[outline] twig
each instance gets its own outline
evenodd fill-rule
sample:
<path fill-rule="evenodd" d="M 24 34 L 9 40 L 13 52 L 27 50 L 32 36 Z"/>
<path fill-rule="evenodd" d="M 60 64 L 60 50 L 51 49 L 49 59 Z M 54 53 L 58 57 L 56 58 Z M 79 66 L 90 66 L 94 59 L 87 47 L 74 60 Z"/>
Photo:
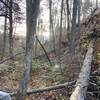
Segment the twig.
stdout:
<path fill-rule="evenodd" d="M 16 54 L 12 57 L 9 57 L 1 61 L 0 60 L 0 64 L 1 64 L 13 58 L 14 57 L 24 53 L 26 52 L 21 52 Z"/>

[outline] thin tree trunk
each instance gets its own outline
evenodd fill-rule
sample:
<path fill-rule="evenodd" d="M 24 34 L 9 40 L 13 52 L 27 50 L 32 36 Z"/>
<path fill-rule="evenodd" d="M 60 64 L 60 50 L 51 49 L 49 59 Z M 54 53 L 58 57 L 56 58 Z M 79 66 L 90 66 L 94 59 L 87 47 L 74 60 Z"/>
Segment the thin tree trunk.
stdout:
<path fill-rule="evenodd" d="M 9 26 L 10 24 L 9 31 L 9 56 L 12 58 L 10 62 L 11 66 L 14 62 L 13 51 L 13 24 L 12 11 L 12 0 L 10 0 L 9 5 L 10 6 L 9 11 Z"/>
<path fill-rule="evenodd" d="M 67 15 L 68 27 L 68 31 L 70 28 L 70 16 L 69 18 L 70 14 L 69 5 L 69 0 L 66 0 L 67 8 Z"/>
<path fill-rule="evenodd" d="M 71 14 L 70 16 L 69 4 L 69 0 L 66 0 L 67 8 L 67 30 L 68 42 L 70 42 L 70 21 L 71 19 L 70 18 Z"/>
<path fill-rule="evenodd" d="M 60 66 L 61 73 L 64 73 L 62 72 L 61 61 L 61 47 L 62 35 L 62 22 L 63 10 L 63 4 L 64 0 L 62 0 L 61 3 L 61 10 L 60 23 L 60 28 L 59 41 L 59 57 L 58 58 Z"/>
<path fill-rule="evenodd" d="M 52 34 L 51 27 L 51 6 L 52 2 L 53 1 L 49 0 L 49 12 L 50 16 L 49 14 L 49 19 L 50 23 L 49 21 L 50 26 L 49 24 L 50 34 L 50 52 L 52 50 L 51 46 L 52 48 L 52 36 L 51 32 Z"/>
<path fill-rule="evenodd" d="M 55 16 L 51 14 L 51 28 L 53 36 L 53 45 L 54 53 L 56 53 L 55 49 L 56 51 L 55 42 L 55 34 L 54 29 L 54 25 L 53 21 L 54 21 L 52 16 Z M 51 5 L 51 7 L 52 7 L 52 6 Z"/>
<path fill-rule="evenodd" d="M 4 55 L 5 51 L 6 43 L 6 37 L 7 25 L 7 16 L 6 18 L 7 14 L 7 7 L 5 5 L 5 12 L 4 25 L 4 30 L 3 41 L 3 45 L 1 53 L 2 51 L 0 60 L 3 60 Z M 8 1 L 7 0 L 7 2 L 8 2 Z"/>
<path fill-rule="evenodd" d="M 49 4 L 50 16 L 50 31 L 51 37 L 50 37 L 52 41 L 51 40 L 51 45 L 52 43 L 53 42 L 53 48 L 55 53 L 55 37 L 53 25 L 52 10 L 52 0 L 49 0 Z M 53 37 L 53 40 L 52 39 Z M 52 46 L 51 46 L 51 47 L 52 47 Z"/>
<path fill-rule="evenodd" d="M 80 14 L 81 8 L 80 3 L 81 5 L 81 0 L 78 0 L 78 4 L 77 8 L 78 12 L 78 32 L 80 36 Z"/>
<path fill-rule="evenodd" d="M 77 6 L 78 0 L 74 0 L 73 3 L 73 10 L 72 23 L 71 29 L 70 40 L 70 52 L 71 56 L 75 55 L 75 42 L 76 30 L 76 26 L 77 12 Z"/>
<path fill-rule="evenodd" d="M 38 49 L 38 43 L 36 37 L 35 40 L 35 49 L 34 47 L 35 51 L 35 53 L 34 51 L 35 55 L 34 53 L 35 57 L 37 57 Z M 39 20 L 39 19 L 37 19 L 37 28 L 36 33 L 38 36 L 37 32 L 38 34 L 40 30 L 39 23 L 40 25 Z"/>
<path fill-rule="evenodd" d="M 98 0 L 96 0 L 96 8 L 98 8 Z"/>
<path fill-rule="evenodd" d="M 66 40 L 67 40 L 65 36 L 67 26 L 66 28 L 67 19 L 66 8 L 64 5 L 63 9 L 64 13 L 64 19 L 66 20 L 63 20 L 63 27 L 64 25 L 63 34 L 63 39 Z"/>
<path fill-rule="evenodd" d="M 53 22 L 52 20 L 51 27 L 52 25 L 52 29 L 53 39 L 53 45 L 54 53 L 56 53 L 55 49 L 56 51 L 55 42 L 55 35 L 53 26 Z"/>
<path fill-rule="evenodd" d="M 26 8 L 27 22 L 27 33 L 26 48 L 26 54 L 24 63 L 23 67 L 24 66 L 23 74 L 19 85 L 19 89 L 17 93 L 16 100 L 24 100 L 26 96 L 27 92 L 29 77 L 30 71 L 32 64 L 33 49 L 34 41 L 34 34 L 36 34 L 36 27 L 38 12 L 39 8 L 39 4 L 40 0 L 33 0 L 35 1 L 31 0 L 26 0 Z"/>
<path fill-rule="evenodd" d="M 62 0 L 61 3 L 61 10 L 60 23 L 60 29 L 59 42 L 59 52 L 61 48 L 62 35 L 62 22 L 63 10 L 63 4 L 64 0 Z"/>
<path fill-rule="evenodd" d="M 34 52 L 34 54 L 35 52 L 34 57 L 37 57 L 37 48 L 38 50 L 37 40 L 35 40 L 35 46 L 34 50 L 35 48 Z"/>
<path fill-rule="evenodd" d="M 77 9 L 77 18 L 78 20 L 76 28 L 76 32 L 77 34 L 76 35 L 75 46 L 78 46 L 80 37 L 80 14 L 81 8 L 80 3 L 81 5 L 81 0 L 78 0 Z"/>

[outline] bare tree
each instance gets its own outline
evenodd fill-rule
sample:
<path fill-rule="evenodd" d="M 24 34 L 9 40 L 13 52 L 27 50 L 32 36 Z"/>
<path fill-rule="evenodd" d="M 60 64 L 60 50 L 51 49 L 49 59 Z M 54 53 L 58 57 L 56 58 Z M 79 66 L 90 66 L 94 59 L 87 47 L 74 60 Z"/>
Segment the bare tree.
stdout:
<path fill-rule="evenodd" d="M 22 15 L 18 2 L 19 1 L 11 0 L 0 0 L 0 4 L 1 2 L 0 6 L 1 12 L 0 11 L 0 16 L 5 17 L 5 21 L 7 21 L 8 18 L 9 22 L 9 25 L 8 23 L 9 27 L 9 54 L 10 58 L 12 58 L 10 61 L 10 65 L 11 64 L 13 63 L 13 27 L 14 21 L 17 22 L 17 23 L 20 22 L 22 17 L 19 15 Z M 6 35 L 5 33 L 7 32 L 4 32 L 4 37 L 3 41 L 5 41 L 2 49 L 2 56 L 1 54 L 2 57 L 0 58 L 4 58 L 3 57 L 4 54 L 3 54 L 5 50 L 4 51 L 5 47 L 6 38 L 5 34 Z M 6 30 L 6 24 L 4 27 L 4 30 Z M 16 20 L 13 21 L 14 18 Z"/>
<path fill-rule="evenodd" d="M 39 7 L 40 0 L 26 0 L 26 9 L 27 23 L 27 30 L 26 45 L 26 54 L 24 63 L 23 67 L 24 66 L 23 74 L 20 82 L 19 87 L 16 98 L 18 100 L 24 100 L 27 92 L 29 78 L 30 70 L 32 63 L 33 48 L 34 42 L 34 35 L 36 32 L 36 28 L 37 18 Z"/>

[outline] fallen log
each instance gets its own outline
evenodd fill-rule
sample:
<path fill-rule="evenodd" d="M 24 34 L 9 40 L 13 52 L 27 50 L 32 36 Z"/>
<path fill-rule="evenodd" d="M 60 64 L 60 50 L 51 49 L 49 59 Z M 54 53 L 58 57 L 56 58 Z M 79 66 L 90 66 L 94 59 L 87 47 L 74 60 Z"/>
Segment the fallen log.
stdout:
<path fill-rule="evenodd" d="M 67 87 L 68 86 L 73 85 L 77 82 L 76 81 L 72 81 L 70 82 L 66 82 L 66 83 L 53 86 L 45 87 L 46 88 L 33 89 L 29 91 L 27 91 L 27 95 L 29 95 L 35 93 L 42 93 L 43 92 L 55 90 Z M 11 96 L 16 96 L 16 93 L 18 92 L 13 92 L 8 94 Z"/>
<path fill-rule="evenodd" d="M 85 59 L 83 63 L 83 66 L 79 75 L 79 77 L 76 83 L 76 85 L 75 89 L 72 94 L 70 98 L 70 100 L 86 100 L 86 94 L 89 81 L 89 78 L 91 69 L 91 65 L 93 54 L 93 48 L 94 40 L 90 42 L 88 50 L 86 54 Z"/>

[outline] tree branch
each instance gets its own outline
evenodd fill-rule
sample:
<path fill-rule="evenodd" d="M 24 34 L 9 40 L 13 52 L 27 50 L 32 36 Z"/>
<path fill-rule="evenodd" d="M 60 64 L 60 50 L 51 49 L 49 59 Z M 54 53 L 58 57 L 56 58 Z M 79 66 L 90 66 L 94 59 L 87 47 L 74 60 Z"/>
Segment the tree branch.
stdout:
<path fill-rule="evenodd" d="M 2 0 L 0 0 L 0 2 L 1 2 L 7 7 L 10 9 L 10 7 Z"/>
<path fill-rule="evenodd" d="M 40 93 L 48 91 L 56 90 L 59 89 L 64 88 L 70 85 L 74 85 L 76 81 L 72 81 L 70 82 L 66 82 L 66 83 L 53 86 L 45 87 L 46 88 L 33 89 L 29 91 L 27 91 L 28 96 L 29 95 L 35 93 Z M 12 96 L 16 96 L 16 92 L 12 92 L 14 93 L 8 93 Z"/>
<path fill-rule="evenodd" d="M 4 14 L 0 14 L 0 17 L 4 17 L 9 18 L 8 16 Z"/>
<path fill-rule="evenodd" d="M 46 56 L 51 66 L 52 66 L 51 60 L 50 59 L 44 47 L 36 35 L 36 38 L 42 48 L 43 49 Z"/>

